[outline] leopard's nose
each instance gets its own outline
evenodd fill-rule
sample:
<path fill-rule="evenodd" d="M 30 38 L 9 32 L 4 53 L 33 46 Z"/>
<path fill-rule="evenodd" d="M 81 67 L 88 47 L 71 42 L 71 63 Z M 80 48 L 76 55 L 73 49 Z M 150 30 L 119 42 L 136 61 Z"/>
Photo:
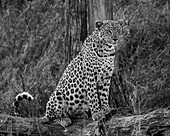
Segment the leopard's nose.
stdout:
<path fill-rule="evenodd" d="M 113 38 L 114 41 L 116 42 L 118 39 L 117 38 Z"/>

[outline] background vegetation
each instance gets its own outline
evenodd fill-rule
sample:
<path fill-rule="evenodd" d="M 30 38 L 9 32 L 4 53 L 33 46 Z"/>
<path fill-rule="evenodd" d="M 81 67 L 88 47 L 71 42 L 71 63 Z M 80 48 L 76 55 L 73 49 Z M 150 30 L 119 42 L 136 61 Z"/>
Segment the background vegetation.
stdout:
<path fill-rule="evenodd" d="M 45 112 L 45 106 L 51 93 L 55 90 L 57 84 L 65 68 L 80 50 L 82 44 L 85 39 L 94 29 L 94 21 L 97 19 L 111 19 L 115 20 L 121 18 L 130 19 L 131 32 L 131 36 L 127 42 L 127 46 L 118 52 L 115 69 L 113 76 L 111 90 L 110 103 L 112 107 L 131 107 L 135 113 L 145 112 L 151 109 L 166 107 L 170 106 L 170 8 L 170 4 L 168 0 L 114 0 L 112 1 L 106 0 L 93 1 L 87 0 L 6 0 L 1 0 L 0 3 L 0 85 L 0 113 L 13 114 L 12 102 L 17 94 L 24 91 L 30 92 L 36 99 L 31 103 L 27 103 L 23 110 L 23 116 L 42 116 Z M 100 2 L 107 7 L 105 11 L 96 9 L 102 9 Z"/>

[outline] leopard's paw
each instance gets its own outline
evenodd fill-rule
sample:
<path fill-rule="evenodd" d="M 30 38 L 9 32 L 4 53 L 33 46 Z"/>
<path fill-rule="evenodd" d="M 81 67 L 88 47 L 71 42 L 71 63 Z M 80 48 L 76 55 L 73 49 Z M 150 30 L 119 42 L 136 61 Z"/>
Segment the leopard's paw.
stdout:
<path fill-rule="evenodd" d="M 54 120 L 54 122 L 59 124 L 63 126 L 63 127 L 67 127 L 72 124 L 72 122 L 70 118 L 61 118 L 63 119 L 58 119 Z"/>
<path fill-rule="evenodd" d="M 104 112 L 101 111 L 93 114 L 92 115 L 92 119 L 95 121 L 97 121 L 104 117 Z"/>

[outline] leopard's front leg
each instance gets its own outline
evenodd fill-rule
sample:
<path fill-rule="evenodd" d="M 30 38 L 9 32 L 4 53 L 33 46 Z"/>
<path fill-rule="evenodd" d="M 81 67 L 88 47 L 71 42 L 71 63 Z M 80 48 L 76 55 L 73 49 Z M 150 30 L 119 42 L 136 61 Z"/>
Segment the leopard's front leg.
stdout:
<path fill-rule="evenodd" d="M 87 99 L 90 106 L 91 113 L 92 115 L 92 119 L 95 121 L 97 121 L 101 119 L 102 117 L 102 113 L 101 109 L 100 102 L 98 95 L 97 89 L 97 85 L 95 81 L 96 80 L 91 79 L 93 80 L 89 80 L 92 82 L 88 82 L 87 85 L 88 86 L 87 89 Z"/>
<path fill-rule="evenodd" d="M 109 105 L 109 91 L 110 85 L 111 77 L 106 77 L 104 78 L 98 82 L 98 91 L 101 103 L 101 110 L 102 110 L 104 114 L 108 113 L 111 109 Z"/>
<path fill-rule="evenodd" d="M 46 108 L 46 112 L 45 117 L 49 119 L 49 120 L 54 122 L 55 123 L 61 124 L 64 127 L 66 127 L 72 124 L 72 122 L 70 118 L 66 116 L 64 109 L 64 101 L 63 94 L 59 92 L 57 92 L 55 91 L 51 96 L 48 102 L 47 103 Z M 65 115 L 64 117 L 61 115 Z"/>

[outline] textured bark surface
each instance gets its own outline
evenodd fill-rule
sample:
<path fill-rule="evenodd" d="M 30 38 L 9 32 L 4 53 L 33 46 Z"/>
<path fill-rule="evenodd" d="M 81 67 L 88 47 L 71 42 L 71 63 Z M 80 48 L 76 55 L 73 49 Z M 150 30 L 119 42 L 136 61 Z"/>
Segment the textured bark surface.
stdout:
<path fill-rule="evenodd" d="M 94 122 L 93 123 L 91 119 L 86 120 L 82 119 L 76 120 L 73 121 L 73 124 L 65 129 L 61 125 L 53 123 L 44 123 L 43 119 L 27 118 L 15 117 L 13 116 L 0 114 L 0 135 L 24 135 L 39 136 L 37 135 L 45 136 L 49 136 L 53 135 L 60 136 L 86 136 L 88 135 L 93 136 L 101 133 L 98 128 L 98 122 Z M 146 114 L 137 115 L 121 116 L 121 118 L 118 114 L 122 114 L 124 109 L 118 109 L 120 110 L 116 110 L 117 114 L 116 116 L 111 118 L 107 123 L 103 124 L 104 126 L 105 131 L 102 135 L 112 136 L 116 135 L 121 136 L 131 136 L 129 135 L 138 136 L 154 136 L 152 135 L 159 136 L 165 134 L 165 136 L 169 136 L 170 134 L 170 110 L 168 109 L 159 109 Z"/>

